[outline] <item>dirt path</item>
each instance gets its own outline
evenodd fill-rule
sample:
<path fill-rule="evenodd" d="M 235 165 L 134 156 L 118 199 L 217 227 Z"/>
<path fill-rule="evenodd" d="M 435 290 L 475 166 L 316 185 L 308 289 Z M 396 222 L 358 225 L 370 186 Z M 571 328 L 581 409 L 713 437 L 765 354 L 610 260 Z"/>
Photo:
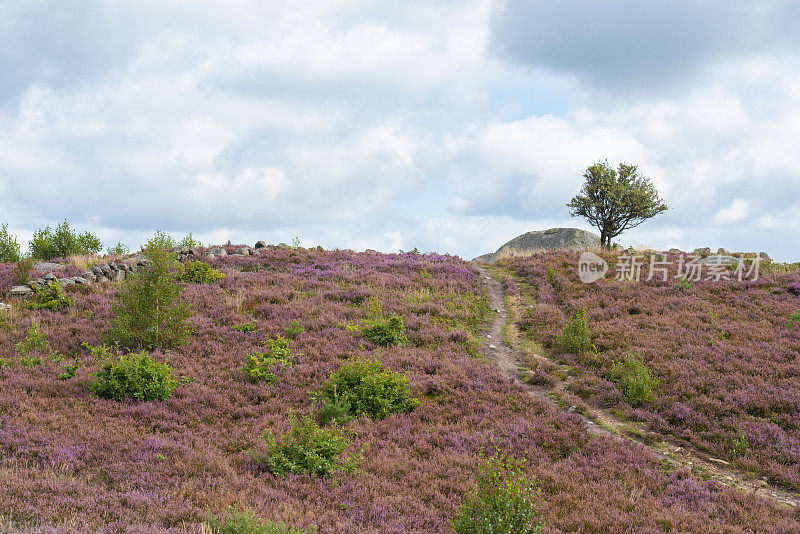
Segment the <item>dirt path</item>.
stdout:
<path fill-rule="evenodd" d="M 497 313 L 483 341 L 484 354 L 493 360 L 501 372 L 530 394 L 546 402 L 558 410 L 569 411 L 583 420 L 589 434 L 637 444 L 658 460 L 665 460 L 676 466 L 691 468 L 723 484 L 770 499 L 785 507 L 795 508 L 800 506 L 800 495 L 769 484 L 764 480 L 733 467 L 725 461 L 713 457 L 682 440 L 650 432 L 645 436 L 638 438 L 625 433 L 626 422 L 599 408 L 590 407 L 586 415 L 574 412 L 574 406 L 565 410 L 553 399 L 554 390 L 566 391 L 567 381 L 560 382 L 552 389 L 523 382 L 520 378 L 519 363 L 524 360 L 523 355 L 503 341 L 503 329 L 507 322 L 509 312 L 506 307 L 502 284 L 487 271 L 479 268 L 484 287 L 488 295 L 490 307 Z M 653 447 L 646 443 L 657 443 Z"/>

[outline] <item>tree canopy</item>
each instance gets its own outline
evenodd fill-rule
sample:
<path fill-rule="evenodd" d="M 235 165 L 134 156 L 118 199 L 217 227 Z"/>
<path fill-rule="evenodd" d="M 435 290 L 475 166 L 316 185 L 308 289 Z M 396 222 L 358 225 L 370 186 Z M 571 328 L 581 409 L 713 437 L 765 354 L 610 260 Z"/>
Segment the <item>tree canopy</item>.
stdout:
<path fill-rule="evenodd" d="M 616 170 L 606 160 L 596 162 L 588 167 L 583 175 L 585 179 L 581 192 L 567 204 L 571 215 L 583 217 L 600 230 L 601 245 L 608 248 L 611 244 L 611 239 L 668 209 L 669 209 L 649 179 L 640 174 L 636 165 L 621 162 Z"/>

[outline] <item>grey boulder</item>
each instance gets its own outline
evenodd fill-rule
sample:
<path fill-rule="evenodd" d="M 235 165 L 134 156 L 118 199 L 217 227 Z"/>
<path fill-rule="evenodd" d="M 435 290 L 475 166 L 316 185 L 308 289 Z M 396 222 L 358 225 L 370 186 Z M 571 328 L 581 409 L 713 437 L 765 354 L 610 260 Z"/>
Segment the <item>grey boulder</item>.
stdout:
<path fill-rule="evenodd" d="M 575 228 L 552 228 L 547 230 L 527 232 L 503 244 L 496 252 L 486 254 L 476 257 L 471 261 L 495 263 L 501 255 L 525 255 L 537 251 L 563 249 L 583 250 L 600 246 L 600 237 L 594 233 Z"/>

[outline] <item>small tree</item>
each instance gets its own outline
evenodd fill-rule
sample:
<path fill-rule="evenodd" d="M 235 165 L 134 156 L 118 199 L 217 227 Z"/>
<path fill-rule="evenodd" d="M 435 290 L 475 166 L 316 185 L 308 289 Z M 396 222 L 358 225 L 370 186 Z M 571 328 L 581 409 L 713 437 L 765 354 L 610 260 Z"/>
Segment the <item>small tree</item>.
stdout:
<path fill-rule="evenodd" d="M 602 246 L 607 247 L 611 246 L 611 239 L 668 209 L 649 179 L 639 174 L 637 166 L 621 162 L 616 171 L 605 161 L 599 161 L 588 167 L 584 175 L 585 181 L 580 195 L 576 196 L 567 204 L 571 215 L 583 217 L 600 230 Z"/>
<path fill-rule="evenodd" d="M 20 247 L 15 236 L 11 235 L 8 231 L 7 224 L 4 223 L 0 228 L 0 263 L 5 262 L 17 262 L 21 259 L 20 252 Z"/>
<path fill-rule="evenodd" d="M 178 301 L 182 287 L 176 280 L 179 270 L 179 266 L 174 254 L 167 249 L 171 239 L 158 230 L 155 235 L 145 246 L 147 265 L 135 275 L 125 279 L 112 309 L 111 326 L 107 336 L 109 342 L 131 349 L 164 347 L 169 348 L 186 342 L 191 334 L 191 326 L 186 322 L 191 313 L 187 305 Z"/>

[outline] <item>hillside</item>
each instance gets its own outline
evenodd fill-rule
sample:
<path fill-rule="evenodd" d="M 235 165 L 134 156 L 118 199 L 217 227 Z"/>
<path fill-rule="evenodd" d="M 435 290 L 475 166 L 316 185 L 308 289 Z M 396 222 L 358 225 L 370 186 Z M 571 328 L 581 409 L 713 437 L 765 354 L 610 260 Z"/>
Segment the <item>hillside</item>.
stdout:
<path fill-rule="evenodd" d="M 375 254 L 301 249 L 261 250 L 253 255 L 233 255 L 230 248 L 207 261 L 226 276 L 210 283 L 182 283 L 182 300 L 188 305 L 192 332 L 187 344 L 148 353 L 157 362 L 167 362 L 181 378 L 169 399 L 142 401 L 99 398 L 93 385 L 104 362 L 89 348 L 103 345 L 121 283 L 106 281 L 66 286 L 72 304 L 53 311 L 29 309 L 14 299 L 12 311 L 0 312 L 0 454 L 0 530 L 36 532 L 199 532 L 209 515 L 222 516 L 232 507 L 249 510 L 258 517 L 304 528 L 316 525 L 319 532 L 365 533 L 453 532 L 450 522 L 474 488 L 483 451 L 524 460 L 523 471 L 539 487 L 538 506 L 545 532 L 800 532 L 798 511 L 704 478 L 701 473 L 656 458 L 637 443 L 587 431 L 583 418 L 530 394 L 499 371 L 488 345 L 503 341 L 484 337 L 493 318 L 480 270 L 456 257 L 431 254 Z M 507 293 L 531 300 L 512 308 L 513 323 L 544 343 L 575 375 L 571 393 L 587 402 L 615 408 L 621 417 L 648 422 L 658 431 L 675 434 L 709 449 L 743 434 L 747 449 L 728 460 L 792 489 L 797 485 L 797 406 L 779 395 L 795 378 L 798 335 L 783 325 L 793 305 L 795 274 L 777 274 L 754 287 L 737 290 L 695 284 L 691 294 L 675 293 L 673 286 L 579 286 L 571 272 L 571 254 L 545 253 L 528 259 L 502 260 L 497 275 L 506 278 Z M 317 420 L 322 402 L 319 396 L 332 374 L 357 358 L 379 361 L 387 370 L 405 375 L 416 404 L 382 419 L 362 414 L 342 422 L 340 434 L 348 439 L 340 459 L 351 458 L 350 468 L 328 474 L 282 473 L 272 464 L 257 461 L 269 449 L 265 433 L 283 436 L 305 415 Z M 632 406 L 602 371 L 628 350 L 640 352 L 659 382 L 652 405 Z M 585 307 L 599 363 L 555 350 L 555 340 L 571 311 Z M 403 334 L 381 347 L 369 333 L 372 327 L 390 324 L 393 317 L 402 318 Z M 251 381 L 248 356 L 276 352 L 267 380 Z M 661 316 L 671 309 L 692 310 L 685 323 L 668 315 L 668 325 L 651 327 L 643 318 Z M 12 287 L 13 265 L 0 266 L 0 287 Z M 47 343 L 30 341 L 34 321 Z M 542 365 L 539 371 L 557 381 L 555 369 Z M 732 414 L 718 423 L 719 409 Z M 743 372 L 759 378 L 746 383 Z"/>

